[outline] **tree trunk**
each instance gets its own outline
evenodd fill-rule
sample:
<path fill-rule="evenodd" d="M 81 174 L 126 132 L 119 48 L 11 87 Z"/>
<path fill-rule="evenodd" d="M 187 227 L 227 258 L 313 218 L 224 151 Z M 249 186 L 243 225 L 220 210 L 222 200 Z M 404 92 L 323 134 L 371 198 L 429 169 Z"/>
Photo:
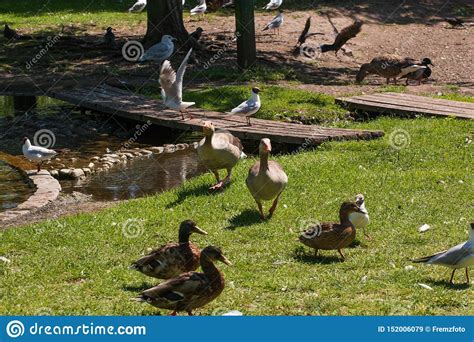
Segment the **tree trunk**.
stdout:
<path fill-rule="evenodd" d="M 186 44 L 189 39 L 189 35 L 184 25 L 183 18 L 183 9 L 181 0 L 147 0 L 147 31 L 144 40 L 145 47 L 147 48 L 160 41 L 162 36 L 166 34 L 170 35 L 175 38 L 182 44 Z"/>
<path fill-rule="evenodd" d="M 253 66 L 256 61 L 256 43 L 255 32 L 254 9 L 254 0 L 248 0 L 244 1 L 235 1 L 235 8 L 237 43 L 237 54 L 239 67 L 243 69 L 247 69 Z"/>

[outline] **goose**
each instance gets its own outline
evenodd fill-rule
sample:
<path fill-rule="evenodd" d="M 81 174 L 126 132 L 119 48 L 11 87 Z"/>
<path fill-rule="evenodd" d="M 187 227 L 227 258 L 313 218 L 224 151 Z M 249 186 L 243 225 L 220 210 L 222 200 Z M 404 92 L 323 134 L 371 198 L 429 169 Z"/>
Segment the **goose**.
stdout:
<path fill-rule="evenodd" d="M 129 268 L 140 272 L 148 276 L 163 279 L 169 279 L 177 276 L 182 273 L 196 270 L 199 265 L 200 249 L 188 240 L 192 233 L 207 235 L 207 233 L 196 225 L 196 223 L 190 220 L 186 220 L 180 223 L 179 232 L 179 243 L 169 243 L 154 250 L 133 263 Z"/>
<path fill-rule="evenodd" d="M 198 5 L 190 10 L 190 14 L 193 15 L 204 15 L 207 10 L 207 7 L 206 0 L 200 0 Z"/>
<path fill-rule="evenodd" d="M 114 48 L 116 47 L 115 34 L 113 33 L 113 29 L 112 27 L 108 27 L 104 36 L 104 43 L 108 46 Z"/>
<path fill-rule="evenodd" d="M 280 9 L 278 15 L 273 18 L 264 28 L 262 31 L 264 31 L 272 29 L 274 31 L 274 35 L 278 29 L 278 33 L 279 35 L 279 30 L 282 25 L 284 21 L 283 15 L 283 11 L 281 10 Z"/>
<path fill-rule="evenodd" d="M 288 177 L 279 163 L 275 161 L 269 161 L 268 158 L 272 148 L 270 139 L 264 138 L 260 140 L 259 151 L 260 160 L 255 163 L 249 170 L 246 180 L 246 185 L 257 204 L 261 218 L 264 220 L 265 216 L 263 212 L 262 201 L 266 201 L 273 200 L 273 204 L 269 210 L 269 216 L 271 218 L 277 206 L 279 198 L 288 183 Z"/>
<path fill-rule="evenodd" d="M 247 125 L 251 126 L 250 118 L 256 114 L 261 108 L 261 103 L 259 93 L 262 91 L 257 87 L 252 87 L 252 96 L 248 100 L 243 102 L 238 106 L 232 109 L 230 113 L 231 114 L 241 115 L 246 117 Z"/>
<path fill-rule="evenodd" d="M 402 58 L 392 55 L 387 55 L 383 56 L 379 56 L 372 59 L 370 63 L 366 63 L 361 66 L 356 78 L 356 83 L 361 83 L 368 74 L 375 74 L 386 78 L 388 85 L 391 78 L 394 79 L 394 83 L 397 84 L 397 79 L 411 73 L 415 72 L 420 69 L 425 69 L 423 62 L 419 63 L 415 60 L 411 58 Z"/>
<path fill-rule="evenodd" d="M 430 77 L 432 73 L 432 69 L 428 66 L 430 65 L 434 66 L 429 58 L 424 58 L 420 64 L 420 65 L 426 67 L 424 68 L 420 68 L 417 70 L 413 72 L 407 74 L 401 77 L 402 78 L 406 78 L 406 85 L 410 84 L 409 83 L 409 80 L 416 80 L 418 83 L 418 85 L 421 85 L 421 81 Z"/>
<path fill-rule="evenodd" d="M 56 151 L 39 146 L 35 146 L 31 144 L 30 140 L 25 136 L 22 141 L 22 151 L 25 158 L 32 162 L 37 163 L 37 172 L 41 172 L 41 167 L 44 161 L 52 159 L 57 153 Z"/>
<path fill-rule="evenodd" d="M 447 250 L 425 257 L 419 258 L 412 260 L 415 263 L 420 263 L 440 265 L 453 269 L 450 280 L 450 284 L 453 284 L 454 275 L 456 270 L 461 268 L 465 268 L 467 284 L 470 284 L 468 267 L 474 265 L 474 222 L 470 222 L 469 239 Z"/>
<path fill-rule="evenodd" d="M 269 10 L 274 10 L 279 8 L 282 4 L 283 0 L 270 0 L 270 2 L 262 9 Z"/>
<path fill-rule="evenodd" d="M 362 213 L 362 211 L 356 203 L 352 202 L 344 202 L 340 207 L 339 213 L 340 221 L 339 223 L 334 223 L 330 222 L 324 223 L 319 223 L 309 227 L 298 237 L 301 243 L 307 246 L 315 249 L 315 256 L 317 256 L 319 250 L 337 250 L 344 262 L 345 257 L 341 249 L 348 247 L 354 240 L 356 236 L 356 228 L 351 221 L 351 217 L 353 213 Z"/>
<path fill-rule="evenodd" d="M 225 281 L 223 273 L 214 265 L 214 261 L 220 261 L 230 266 L 233 264 L 226 258 L 219 247 L 212 246 L 208 246 L 201 252 L 200 263 L 203 273 L 191 272 L 184 273 L 175 278 L 167 280 L 156 286 L 142 292 L 135 300 L 139 302 L 145 302 L 155 307 L 165 309 L 172 310 L 171 316 L 175 316 L 180 311 L 186 311 L 190 316 L 193 315 L 192 311 L 209 303 L 217 298 L 222 292 L 225 286 Z"/>
<path fill-rule="evenodd" d="M 233 168 L 241 158 L 245 158 L 247 156 L 243 152 L 243 147 L 240 140 L 229 132 L 225 131 L 216 132 L 212 122 L 207 121 L 203 123 L 203 132 L 205 137 L 201 140 L 198 146 L 197 151 L 199 159 L 216 177 L 217 183 L 208 190 L 212 191 L 222 188 L 225 184 L 229 183 L 231 178 Z M 219 172 L 222 168 L 227 170 L 227 175 L 225 179 L 221 181 L 220 179 Z"/>
<path fill-rule="evenodd" d="M 343 28 L 337 35 L 335 39 L 333 44 L 325 44 L 320 46 L 321 52 L 324 53 L 330 51 L 334 51 L 336 55 L 341 48 L 351 39 L 357 36 L 358 33 L 360 33 L 363 23 L 362 21 L 357 19 L 352 24 L 348 26 Z"/>
<path fill-rule="evenodd" d="M 129 14 L 130 13 L 138 13 L 143 11 L 147 4 L 147 0 L 139 0 L 128 9 Z"/>
<path fill-rule="evenodd" d="M 161 68 L 159 81 L 162 88 L 162 96 L 164 100 L 164 104 L 169 108 L 180 112 L 184 121 L 184 112 L 188 113 L 189 118 L 192 119 L 192 116 L 187 112 L 187 108 L 195 104 L 195 102 L 183 102 L 182 100 L 183 80 L 189 57 L 192 51 L 192 47 L 183 60 L 176 74 L 169 61 L 165 60 Z"/>
<path fill-rule="evenodd" d="M 150 47 L 138 60 L 140 62 L 150 61 L 154 61 L 158 63 L 161 63 L 172 55 L 174 50 L 174 42 L 177 42 L 177 39 L 169 35 L 163 35 L 163 36 L 160 42 Z"/>
<path fill-rule="evenodd" d="M 359 207 L 361 211 L 362 212 L 355 212 L 351 214 L 350 219 L 350 220 L 354 225 L 356 229 L 362 229 L 364 235 L 368 240 L 371 237 L 367 234 L 365 230 L 369 223 L 369 215 L 367 210 L 365 206 L 365 199 L 363 194 L 357 194 L 355 198 L 355 202 Z"/>

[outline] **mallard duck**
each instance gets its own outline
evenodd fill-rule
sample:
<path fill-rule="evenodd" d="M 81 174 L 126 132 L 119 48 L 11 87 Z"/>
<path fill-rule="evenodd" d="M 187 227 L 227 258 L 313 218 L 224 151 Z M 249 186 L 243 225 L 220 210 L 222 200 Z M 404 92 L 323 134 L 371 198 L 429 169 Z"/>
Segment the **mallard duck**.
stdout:
<path fill-rule="evenodd" d="M 355 212 L 350 215 L 350 220 L 354 225 L 356 229 L 362 229 L 363 233 L 366 238 L 370 239 L 370 235 L 366 234 L 365 228 L 368 226 L 369 222 L 369 215 L 367 210 L 365 206 L 365 200 L 364 195 L 360 194 L 357 194 L 355 198 L 355 202 L 359 207 L 361 211 L 359 214 L 359 212 Z"/>
<path fill-rule="evenodd" d="M 215 132 L 215 128 L 212 122 L 206 121 L 203 125 L 203 132 L 205 137 L 201 140 L 198 146 L 197 151 L 199 159 L 208 169 L 212 171 L 216 178 L 217 183 L 208 190 L 216 190 L 221 188 L 226 184 L 230 182 L 233 167 L 236 165 L 240 158 L 244 158 L 243 147 L 240 140 L 229 132 L 225 131 Z M 221 181 L 220 179 L 219 172 L 222 168 L 227 170 L 227 175 L 225 179 Z"/>
<path fill-rule="evenodd" d="M 321 52 L 324 53 L 330 51 L 334 51 L 336 55 L 339 50 L 351 39 L 355 37 L 361 30 L 363 23 L 362 21 L 357 19 L 352 24 L 348 26 L 343 28 L 337 35 L 333 44 L 325 44 L 320 46 Z"/>
<path fill-rule="evenodd" d="M 280 196 L 288 182 L 288 178 L 281 165 L 275 161 L 269 161 L 268 158 L 272 148 L 270 139 L 265 138 L 260 141 L 259 149 L 260 161 L 257 161 L 250 169 L 246 180 L 246 184 L 257 204 L 261 218 L 266 218 L 263 212 L 262 203 L 263 200 L 274 200 L 269 212 L 269 216 L 272 216 L 276 208 Z"/>
<path fill-rule="evenodd" d="M 365 77 L 370 74 L 376 74 L 386 78 L 388 85 L 391 78 L 394 79 L 394 83 L 397 84 L 397 79 L 411 73 L 415 72 L 420 69 L 424 69 L 427 67 L 421 64 L 424 62 L 419 63 L 415 60 L 411 58 L 401 58 L 397 56 L 390 55 L 375 57 L 370 63 L 366 63 L 362 65 L 356 77 L 356 83 L 362 82 Z"/>
<path fill-rule="evenodd" d="M 447 250 L 440 252 L 433 255 L 412 260 L 413 262 L 418 263 L 432 264 L 441 265 L 453 269 L 450 280 L 450 284 L 453 284 L 454 275 L 456 270 L 461 268 L 465 268 L 467 284 L 470 284 L 468 267 L 474 265 L 474 222 L 470 222 L 469 236 L 468 240 L 453 247 Z"/>
<path fill-rule="evenodd" d="M 223 274 L 213 263 L 218 260 L 228 265 L 231 265 L 230 261 L 224 256 L 220 248 L 213 246 L 208 246 L 201 252 L 200 263 L 203 273 L 193 272 L 184 273 L 175 278 L 166 281 L 152 288 L 145 290 L 141 294 L 136 300 L 140 302 L 146 302 L 158 308 L 173 310 L 171 315 L 175 316 L 178 311 L 185 311 L 192 316 L 192 310 L 203 306 L 212 301 L 220 295 L 224 288 L 225 282 Z"/>
<path fill-rule="evenodd" d="M 400 78 L 406 78 L 406 85 L 410 84 L 409 83 L 409 80 L 414 80 L 418 81 L 418 85 L 421 85 L 421 81 L 430 77 L 432 73 L 431 67 L 430 69 L 429 66 L 430 65 L 434 66 L 429 58 L 424 58 L 421 63 L 420 65 L 425 66 L 425 68 L 421 68 L 416 71 L 403 76 Z"/>
<path fill-rule="evenodd" d="M 200 249 L 188 240 L 192 233 L 196 233 L 207 236 L 207 232 L 199 228 L 196 223 L 190 220 L 186 220 L 181 223 L 179 229 L 179 243 L 169 243 L 154 250 L 147 255 L 142 257 L 131 265 L 130 268 L 138 271 L 148 276 L 163 279 L 167 279 L 175 277 L 182 273 L 196 270 L 199 265 Z"/>
<path fill-rule="evenodd" d="M 351 221 L 351 215 L 354 213 L 362 213 L 362 211 L 356 203 L 352 202 L 344 202 L 339 209 L 340 223 L 320 223 L 310 227 L 301 234 L 299 238 L 300 242 L 307 246 L 315 249 L 315 257 L 317 254 L 319 249 L 324 250 L 337 250 L 344 261 L 346 259 L 341 249 L 348 247 L 354 240 L 356 236 L 356 229 L 354 225 Z"/>

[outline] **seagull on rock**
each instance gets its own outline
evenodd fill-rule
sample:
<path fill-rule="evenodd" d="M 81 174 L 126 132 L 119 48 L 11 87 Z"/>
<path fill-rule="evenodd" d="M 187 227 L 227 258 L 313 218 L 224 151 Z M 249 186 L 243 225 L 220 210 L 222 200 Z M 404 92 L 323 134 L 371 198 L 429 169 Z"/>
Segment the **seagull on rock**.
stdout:
<path fill-rule="evenodd" d="M 129 8 L 128 12 L 133 13 L 138 13 L 143 11 L 147 4 L 147 0 L 139 0 L 130 8 Z"/>
<path fill-rule="evenodd" d="M 156 44 L 151 47 L 140 57 L 138 61 L 141 62 L 150 61 L 154 61 L 158 63 L 161 63 L 172 55 L 174 50 L 174 43 L 177 39 L 169 35 L 164 35 L 159 43 Z"/>
<path fill-rule="evenodd" d="M 187 112 L 187 108 L 195 104 L 195 102 L 183 102 L 182 97 L 183 81 L 184 75 L 192 49 L 191 48 L 185 57 L 176 73 L 168 60 L 165 60 L 161 68 L 159 81 L 162 88 L 162 95 L 165 105 L 169 108 L 180 112 L 184 121 L 184 113 L 186 112 L 191 120 L 192 116 Z"/>
<path fill-rule="evenodd" d="M 43 162 L 49 160 L 54 157 L 57 153 L 56 151 L 42 147 L 32 145 L 30 141 L 26 136 L 23 139 L 22 151 L 25 158 L 32 162 L 37 163 L 37 171 L 40 172 Z"/>
<path fill-rule="evenodd" d="M 259 95 L 261 91 L 259 88 L 255 87 L 252 90 L 252 94 L 251 98 L 246 101 L 242 103 L 238 106 L 231 110 L 231 114 L 242 115 L 246 117 L 248 127 L 251 126 L 250 117 L 257 113 L 261 107 L 261 103 Z"/>

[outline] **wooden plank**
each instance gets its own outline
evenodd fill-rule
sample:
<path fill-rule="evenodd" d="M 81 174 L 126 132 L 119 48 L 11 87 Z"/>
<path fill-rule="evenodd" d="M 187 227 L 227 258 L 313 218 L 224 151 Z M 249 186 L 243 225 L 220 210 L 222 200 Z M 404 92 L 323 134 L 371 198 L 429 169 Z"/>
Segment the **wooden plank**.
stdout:
<path fill-rule="evenodd" d="M 386 97 L 391 97 L 409 99 L 423 103 L 425 102 L 449 107 L 469 109 L 474 111 L 474 103 L 466 102 L 441 99 L 424 96 L 419 96 L 410 94 L 400 93 L 380 93 L 381 96 Z"/>

